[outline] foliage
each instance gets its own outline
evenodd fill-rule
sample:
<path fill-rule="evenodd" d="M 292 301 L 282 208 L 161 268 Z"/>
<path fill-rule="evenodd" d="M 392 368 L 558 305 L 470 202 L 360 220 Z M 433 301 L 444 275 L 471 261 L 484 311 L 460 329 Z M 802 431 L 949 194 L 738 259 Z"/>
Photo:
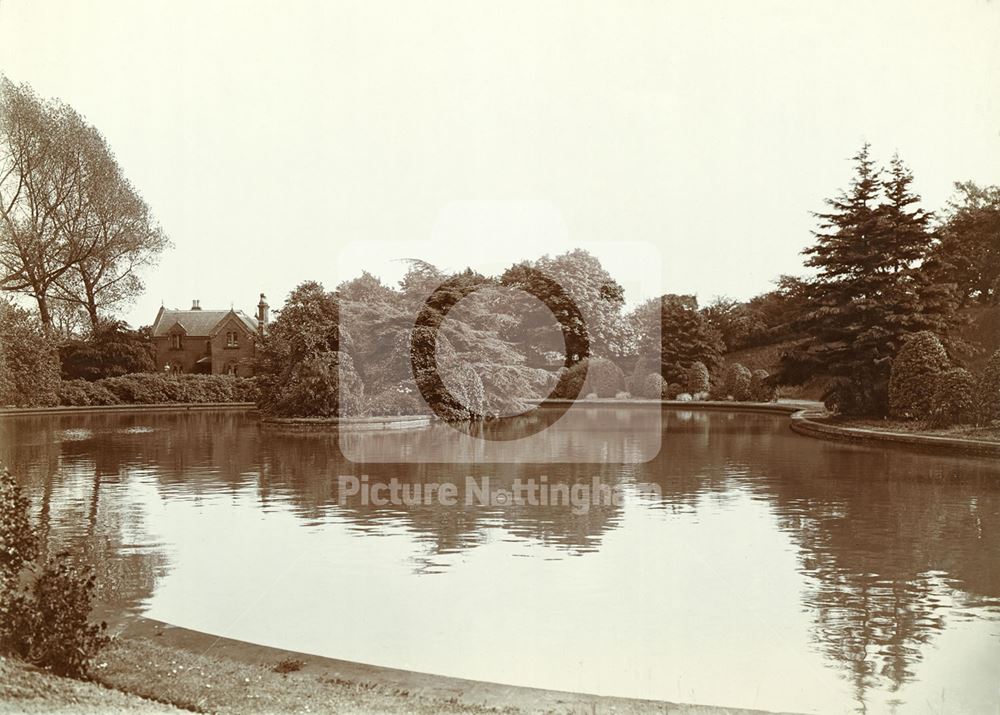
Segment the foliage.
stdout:
<path fill-rule="evenodd" d="M 583 390 L 586 381 L 588 360 L 585 359 L 569 368 L 562 368 L 557 372 L 558 380 L 557 384 L 550 396 L 554 399 L 569 399 L 575 397 L 584 397 L 589 394 Z"/>
<path fill-rule="evenodd" d="M 685 382 L 687 369 L 697 361 L 713 367 L 718 364 L 723 347 L 722 341 L 718 333 L 698 309 L 697 302 L 693 296 L 683 296 L 671 294 L 647 301 L 636 308 L 627 316 L 631 331 L 635 337 L 637 353 L 642 358 L 659 360 L 661 366 L 660 371 L 665 379 L 672 382 Z"/>
<path fill-rule="evenodd" d="M 721 337 L 726 351 L 730 352 L 748 347 L 763 345 L 789 339 L 797 333 L 796 323 L 801 317 L 803 296 L 805 284 L 800 278 L 784 275 L 776 281 L 776 288 L 742 303 L 726 297 L 717 297 L 701 311 L 709 323 Z"/>
<path fill-rule="evenodd" d="M 67 406 L 89 406 L 123 404 L 215 403 L 244 402 L 255 402 L 257 395 L 255 379 L 221 375 L 138 373 L 91 382 L 82 380 L 63 381 L 59 386 L 59 404 Z"/>
<path fill-rule="evenodd" d="M 375 416 L 415 415 L 426 413 L 426 407 L 420 399 L 412 391 L 400 386 L 395 388 L 389 388 L 373 396 L 366 396 L 364 410 L 365 414 Z"/>
<path fill-rule="evenodd" d="M 890 414 L 896 417 L 915 419 L 924 418 L 929 414 L 936 375 L 950 366 L 948 356 L 938 337 L 929 331 L 921 331 L 911 336 L 902 347 L 892 364 L 888 389 Z"/>
<path fill-rule="evenodd" d="M 59 380 L 59 366 L 56 351 L 51 341 L 45 334 L 39 321 L 27 311 L 0 297 L 0 405 L 9 405 L 22 407 L 45 406 L 57 404 L 57 391 Z"/>
<path fill-rule="evenodd" d="M 108 641 L 105 623 L 93 624 L 88 621 L 96 579 L 92 573 L 82 571 L 73 564 L 66 553 L 60 553 L 45 560 L 44 564 L 37 565 L 42 538 L 30 523 L 29 502 L 7 470 L 0 469 L 0 603 L 0 651 L 16 656 L 61 675 L 83 677 L 91 660 Z"/>
<path fill-rule="evenodd" d="M 329 351 L 310 355 L 290 366 L 282 380 L 270 394 L 266 409 L 273 414 L 283 416 L 355 416 L 361 414 L 364 392 L 363 383 L 354 368 L 352 359 L 346 353 Z"/>
<path fill-rule="evenodd" d="M 589 358 L 587 372 L 587 385 L 586 389 L 588 393 L 592 392 L 603 398 L 613 397 L 625 387 L 624 375 L 621 369 L 611 360 L 603 358 Z"/>
<path fill-rule="evenodd" d="M 766 370 L 758 369 L 751 372 L 751 381 L 749 391 L 749 399 L 758 402 L 772 402 L 777 400 L 777 392 L 776 387 L 769 381 L 769 374 Z"/>
<path fill-rule="evenodd" d="M 552 287 L 539 282 L 536 271 L 553 280 L 578 307 L 586 325 L 570 326 L 571 335 L 565 337 L 570 354 L 576 357 L 586 357 L 576 346 L 583 343 L 575 333 L 585 334 L 591 353 L 600 356 L 621 356 L 627 351 L 628 335 L 624 332 L 621 313 L 624 303 L 624 290 L 593 255 L 584 250 L 576 249 L 554 257 L 544 256 L 536 261 L 517 264 L 506 270 L 499 280 L 502 285 L 518 288 L 532 287 L 534 291 L 548 296 Z M 550 329 L 550 317 L 540 312 L 528 310 L 522 305 L 514 312 L 525 317 L 524 331 L 525 339 L 517 343 L 522 352 L 540 354 L 550 351 L 562 353 L 565 347 Z M 554 312 L 560 317 L 564 317 L 557 306 Z"/>
<path fill-rule="evenodd" d="M 58 390 L 58 398 L 60 406 L 93 406 L 121 404 L 121 400 L 103 384 L 80 379 L 64 380 L 60 383 Z"/>
<path fill-rule="evenodd" d="M 944 336 L 955 320 L 955 298 L 952 287 L 935 281 L 935 273 L 924 268 L 934 241 L 929 214 L 916 206 L 920 199 L 911 189 L 912 175 L 899 158 L 894 156 L 887 177 L 876 167 L 866 144 L 855 157 L 855 175 L 849 190 L 828 201 L 830 212 L 817 214 L 820 224 L 815 244 L 805 250 L 807 266 L 817 269 L 817 276 L 807 284 L 804 296 L 804 315 L 797 325 L 809 338 L 782 360 L 782 382 L 792 382 L 791 375 L 808 376 L 821 375 L 834 378 L 829 391 L 832 400 L 844 408 L 868 410 L 870 414 L 884 414 L 888 407 L 888 385 L 891 362 L 909 334 L 926 329 Z"/>
<path fill-rule="evenodd" d="M 1000 420 L 1000 350 L 997 350 L 991 357 L 978 381 L 976 390 L 977 404 L 977 421 L 982 424 L 988 424 L 995 420 Z"/>
<path fill-rule="evenodd" d="M 99 321 L 86 339 L 69 341 L 60 346 L 59 351 L 63 379 L 77 379 L 94 380 L 134 373 L 155 371 L 154 348 L 147 331 L 130 330 L 123 321 Z"/>
<path fill-rule="evenodd" d="M 974 377 L 965 368 L 953 368 L 940 373 L 935 380 L 935 386 L 931 402 L 930 423 L 937 428 L 973 422 L 975 417 L 975 391 L 976 385 Z"/>
<path fill-rule="evenodd" d="M 851 416 L 859 416 L 879 414 L 886 399 L 887 387 L 885 382 L 880 382 L 881 377 L 868 372 L 862 372 L 859 377 L 837 377 L 828 381 L 821 398 L 828 410 L 835 413 Z"/>
<path fill-rule="evenodd" d="M 29 88 L 0 78 L 0 289 L 20 292 L 37 301 L 40 319 L 47 333 L 53 324 L 49 301 L 59 299 L 85 306 L 95 326 L 99 319 L 99 311 L 128 303 L 143 288 L 136 270 L 152 263 L 168 243 L 145 203 L 127 181 L 101 134 L 65 103 L 41 101 Z"/>
<path fill-rule="evenodd" d="M 934 251 L 935 265 L 941 272 L 943 280 L 955 283 L 963 303 L 974 301 L 986 304 L 996 304 L 1000 299 L 1000 186 L 981 187 L 971 181 L 955 183 L 956 195 L 949 203 L 945 220 L 940 230 L 940 242 Z"/>
<path fill-rule="evenodd" d="M 351 346 L 349 333 L 340 331 L 337 296 L 326 291 L 320 283 L 308 280 L 293 290 L 258 346 L 256 372 L 259 390 L 258 403 L 262 411 L 283 416 L 333 416 L 339 414 L 342 400 L 345 413 L 356 414 L 361 412 L 364 387 L 348 351 Z"/>
<path fill-rule="evenodd" d="M 650 372 L 643 376 L 633 380 L 629 390 L 634 396 L 649 399 L 663 399 L 667 384 L 658 372 Z"/>
<path fill-rule="evenodd" d="M 5 580 L 20 573 L 21 569 L 37 557 L 39 550 L 38 540 L 31 524 L 29 516 L 30 503 L 13 477 L 5 467 L 0 466 L 0 580 Z"/>
<path fill-rule="evenodd" d="M 732 363 L 726 367 L 722 383 L 724 397 L 739 401 L 746 401 L 751 399 L 751 389 L 752 375 L 749 369 L 739 363 Z"/>
<path fill-rule="evenodd" d="M 693 395 L 709 392 L 710 387 L 710 373 L 706 365 L 700 361 L 696 361 L 688 368 L 685 383 L 687 392 Z"/>
<path fill-rule="evenodd" d="M 683 387 L 678 383 L 668 383 L 663 391 L 664 398 L 668 400 L 676 400 L 683 391 Z"/>

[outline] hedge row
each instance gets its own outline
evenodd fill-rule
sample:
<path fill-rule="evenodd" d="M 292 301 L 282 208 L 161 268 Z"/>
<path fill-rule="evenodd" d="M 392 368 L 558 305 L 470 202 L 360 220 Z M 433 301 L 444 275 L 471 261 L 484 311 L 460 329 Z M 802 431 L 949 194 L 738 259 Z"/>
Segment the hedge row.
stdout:
<path fill-rule="evenodd" d="M 257 398 L 257 390 L 254 378 L 243 378 L 224 375 L 166 375 L 155 373 L 138 373 L 91 382 L 81 379 L 62 381 L 58 388 L 59 404 L 63 406 L 91 406 L 132 404 L 255 402 Z"/>

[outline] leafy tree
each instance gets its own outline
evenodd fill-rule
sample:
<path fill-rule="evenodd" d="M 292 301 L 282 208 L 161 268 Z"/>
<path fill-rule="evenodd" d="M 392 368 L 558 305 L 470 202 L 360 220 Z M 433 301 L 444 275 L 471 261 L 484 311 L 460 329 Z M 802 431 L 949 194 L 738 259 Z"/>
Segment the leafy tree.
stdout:
<path fill-rule="evenodd" d="M 562 353 L 566 348 L 572 354 L 581 358 L 591 353 L 600 356 L 621 356 L 628 350 L 628 336 L 623 331 L 622 311 L 624 304 L 624 290 L 593 255 L 579 248 L 554 257 L 544 256 L 536 261 L 517 264 L 506 270 L 499 280 L 501 284 L 509 287 L 532 288 L 534 293 L 548 296 L 550 302 L 558 306 L 558 302 L 549 284 L 539 281 L 536 271 L 552 279 L 578 307 L 586 324 L 574 326 L 564 346 L 559 334 L 553 331 L 551 315 L 528 305 L 518 307 L 515 312 L 523 318 L 526 341 L 518 344 L 523 352 L 541 354 L 552 352 Z M 568 319 L 569 311 L 556 308 L 555 312 L 564 322 Z"/>
<path fill-rule="evenodd" d="M 893 416 L 907 418 L 924 418 L 929 414 L 935 381 L 938 374 L 949 367 L 948 356 L 938 337 L 929 331 L 920 331 L 909 338 L 893 362 L 889 384 L 889 398 L 890 412 Z"/>
<path fill-rule="evenodd" d="M 45 406 L 58 404 L 59 364 L 57 353 L 51 340 L 44 332 L 40 323 L 31 313 L 5 300 L 0 297 L 0 405 L 29 406 Z"/>
<path fill-rule="evenodd" d="M 803 344 L 783 358 L 783 382 L 795 373 L 821 375 L 831 378 L 826 401 L 848 411 L 882 414 L 887 410 L 890 363 L 908 334 L 927 329 L 944 336 L 955 319 L 953 296 L 947 287 L 929 281 L 921 266 L 933 243 L 929 214 L 916 207 L 920 199 L 911 191 L 912 175 L 898 158 L 894 158 L 886 180 L 871 158 L 867 143 L 855 157 L 855 175 L 849 190 L 828 201 L 830 212 L 817 214 L 820 224 L 814 245 L 806 249 L 807 265 L 818 270 L 816 277 L 807 284 L 805 295 L 806 313 L 797 326 L 808 336 Z"/>
<path fill-rule="evenodd" d="M 0 289 L 21 292 L 36 301 L 44 330 L 50 331 L 53 323 L 50 302 L 56 297 L 85 306 L 94 325 L 99 318 L 98 309 L 118 306 L 132 298 L 141 287 L 135 269 L 151 263 L 167 243 L 144 202 L 127 182 L 101 134 L 70 107 L 62 103 L 41 101 L 26 85 L 18 86 L 0 77 Z"/>
<path fill-rule="evenodd" d="M 318 282 L 306 281 L 292 291 L 261 343 L 257 355 L 257 374 L 260 408 L 266 412 L 286 416 L 331 416 L 339 414 L 341 406 L 351 412 L 359 412 L 363 397 L 363 383 L 355 370 L 349 352 L 349 336 L 340 334 L 338 299 Z"/>
<path fill-rule="evenodd" d="M 636 348 L 641 358 L 658 358 L 661 364 L 661 374 L 668 382 L 681 383 L 686 382 L 686 370 L 697 361 L 713 367 L 718 364 L 724 346 L 718 333 L 699 310 L 696 297 L 668 294 L 645 302 L 633 310 L 628 317 L 633 332 L 636 337 Z"/>
<path fill-rule="evenodd" d="M 940 229 L 940 243 L 935 247 L 934 258 L 943 280 L 956 283 L 962 303 L 976 302 L 995 305 L 1000 299 L 1000 186 L 980 187 L 972 181 L 955 183 L 956 195 L 949 203 L 945 219 Z"/>
<path fill-rule="evenodd" d="M 87 339 L 68 341 L 59 347 L 62 377 L 68 380 L 77 379 L 94 380 L 134 373 L 155 371 L 154 349 L 148 330 L 132 330 L 122 320 L 99 321 Z"/>

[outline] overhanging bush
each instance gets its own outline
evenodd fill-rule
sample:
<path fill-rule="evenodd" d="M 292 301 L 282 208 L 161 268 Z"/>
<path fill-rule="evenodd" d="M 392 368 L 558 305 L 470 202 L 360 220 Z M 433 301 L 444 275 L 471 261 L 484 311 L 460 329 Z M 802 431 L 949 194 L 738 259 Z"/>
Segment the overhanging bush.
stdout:
<path fill-rule="evenodd" d="M 89 622 L 95 583 L 94 575 L 75 566 L 65 552 L 46 559 L 45 564 L 36 564 L 41 538 L 30 522 L 28 501 L 8 471 L 0 467 L 0 559 L 0 652 L 15 656 L 61 675 L 83 677 L 91 660 L 108 641 L 105 623 L 95 624 Z"/>

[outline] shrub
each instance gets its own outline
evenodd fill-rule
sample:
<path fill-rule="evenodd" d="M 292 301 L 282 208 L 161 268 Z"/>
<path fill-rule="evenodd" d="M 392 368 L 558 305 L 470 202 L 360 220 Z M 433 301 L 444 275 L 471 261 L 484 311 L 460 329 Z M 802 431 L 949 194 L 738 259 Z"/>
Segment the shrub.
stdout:
<path fill-rule="evenodd" d="M 664 390 L 664 398 L 670 400 L 676 400 L 679 394 L 683 391 L 683 387 L 678 383 L 669 383 Z"/>
<path fill-rule="evenodd" d="M 935 377 L 949 366 L 948 356 L 939 339 L 931 331 L 921 331 L 912 335 L 903 346 L 893 361 L 888 388 L 889 406 L 890 414 L 896 417 L 914 419 L 927 417 L 931 408 L 931 400 L 934 389 Z"/>
<path fill-rule="evenodd" d="M 255 402 L 257 395 L 256 379 L 252 378 L 241 378 L 228 375 L 209 375 L 138 373 L 90 382 L 79 380 L 62 381 L 59 390 L 59 403 L 68 406 L 82 406 L 116 404 L 139 404 L 233 402 Z"/>
<path fill-rule="evenodd" d="M 748 401 L 751 397 L 751 386 L 752 376 L 749 369 L 739 363 L 732 363 L 726 369 L 724 374 L 723 387 L 725 398 L 731 398 L 737 401 Z"/>
<path fill-rule="evenodd" d="M 975 378 L 964 368 L 953 368 L 938 375 L 932 397 L 929 417 L 932 425 L 938 427 L 944 427 L 972 422 L 975 417 Z"/>
<path fill-rule="evenodd" d="M 821 398 L 828 410 L 844 415 L 863 416 L 879 415 L 884 414 L 886 399 L 886 383 L 867 377 L 858 377 L 854 378 L 838 377 L 828 382 Z"/>
<path fill-rule="evenodd" d="M 774 402 L 777 398 L 777 392 L 775 387 L 768 382 L 769 373 L 761 368 L 753 371 L 751 375 L 750 394 L 750 399 L 759 402 Z"/>
<path fill-rule="evenodd" d="M 104 385 L 81 379 L 65 380 L 61 382 L 58 391 L 59 404 L 63 406 L 88 406 L 121 404 L 120 400 Z"/>
<path fill-rule="evenodd" d="M 631 392 L 638 397 L 649 399 L 662 399 L 667 386 L 663 378 L 657 373 L 651 372 L 634 382 Z"/>
<path fill-rule="evenodd" d="M 976 392 L 977 402 L 977 421 L 981 424 L 988 424 L 993 421 L 1000 419 L 1000 350 L 994 352 L 986 366 L 977 384 Z"/>
<path fill-rule="evenodd" d="M 122 321 L 109 320 L 100 322 L 86 339 L 66 341 L 59 349 L 62 377 L 66 379 L 79 379 L 94 380 L 134 373 L 155 371 L 154 349 L 147 330 L 132 330 Z"/>
<path fill-rule="evenodd" d="M 708 392 L 710 387 L 710 379 L 709 370 L 703 362 L 696 361 L 688 368 L 686 378 L 686 390 L 693 395 Z"/>
<path fill-rule="evenodd" d="M 91 660 L 108 641 L 105 623 L 89 623 L 95 580 L 93 573 L 81 571 L 71 563 L 67 554 L 61 553 L 48 559 L 39 569 L 32 564 L 38 558 L 40 538 L 28 519 L 29 503 L 7 469 L 0 469 L 0 542 L 5 548 L 0 551 L 0 651 L 20 658 L 61 675 L 83 677 Z"/>
<path fill-rule="evenodd" d="M 33 314 L 0 297 L 0 405 L 9 405 L 23 407 L 58 405 L 59 362 L 55 348 L 42 329 L 41 325 Z"/>
<path fill-rule="evenodd" d="M 613 362 L 604 358 L 589 358 L 587 370 L 587 382 L 589 386 L 589 390 L 604 398 L 614 397 L 618 392 L 623 390 L 625 386 L 624 375 L 621 369 Z"/>
<path fill-rule="evenodd" d="M 561 367 L 557 373 L 557 383 L 550 396 L 554 399 L 570 399 L 574 397 L 584 397 L 583 389 L 586 378 L 586 360 L 583 360 L 569 368 Z"/>
<path fill-rule="evenodd" d="M 365 414 L 372 416 L 416 415 L 426 413 L 426 408 L 421 399 L 401 387 L 393 387 L 385 390 L 374 396 L 366 397 L 365 404 Z"/>
<path fill-rule="evenodd" d="M 263 411 L 282 416 L 299 416 L 330 417 L 339 415 L 355 416 L 360 414 L 363 406 L 364 386 L 354 367 L 350 356 L 341 352 L 328 351 L 308 357 L 297 363 L 291 365 L 286 374 L 282 375 L 280 381 L 268 382 L 266 388 L 262 386 L 260 404 Z"/>
<path fill-rule="evenodd" d="M 552 398 L 567 399 L 573 397 L 574 392 L 579 396 L 588 395 L 593 393 L 600 397 L 613 397 L 619 392 L 626 388 L 623 371 L 614 363 L 608 359 L 591 357 L 582 360 L 573 366 L 561 372 L 558 384 L 551 394 Z"/>

